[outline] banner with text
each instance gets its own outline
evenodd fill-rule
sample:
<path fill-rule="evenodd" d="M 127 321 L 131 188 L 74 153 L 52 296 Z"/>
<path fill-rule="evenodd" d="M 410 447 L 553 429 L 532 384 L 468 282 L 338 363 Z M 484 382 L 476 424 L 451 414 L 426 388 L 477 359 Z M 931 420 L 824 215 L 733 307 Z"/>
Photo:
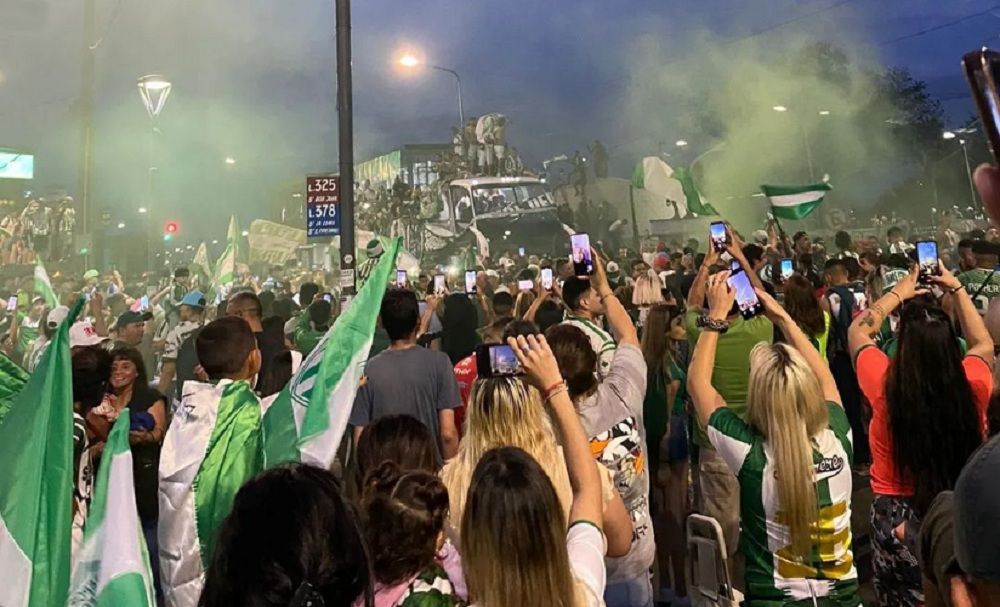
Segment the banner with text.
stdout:
<path fill-rule="evenodd" d="M 257 219 L 250 223 L 248 239 L 250 250 L 250 264 L 261 262 L 274 265 L 282 264 L 294 255 L 296 248 L 306 244 L 306 231 L 270 221 Z"/>

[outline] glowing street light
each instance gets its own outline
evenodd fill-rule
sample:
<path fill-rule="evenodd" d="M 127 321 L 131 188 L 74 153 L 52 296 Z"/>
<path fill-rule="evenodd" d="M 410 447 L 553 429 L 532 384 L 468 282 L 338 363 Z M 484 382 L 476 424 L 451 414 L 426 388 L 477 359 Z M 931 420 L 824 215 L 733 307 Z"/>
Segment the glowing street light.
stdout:
<path fill-rule="evenodd" d="M 688 145 L 688 141 L 683 139 L 680 139 L 675 142 L 676 147 L 684 147 Z"/>
<path fill-rule="evenodd" d="M 773 110 L 777 112 L 784 112 L 789 111 L 787 107 L 783 105 L 776 105 L 772 107 Z"/>
<path fill-rule="evenodd" d="M 247 237 L 249 235 L 249 231 L 247 230 L 243 230 L 241 234 L 242 234 L 243 237 Z"/>
<path fill-rule="evenodd" d="M 220 242 L 216 239 L 215 239 L 211 241 L 213 245 L 216 245 Z"/>
<path fill-rule="evenodd" d="M 147 212 L 147 208 L 145 207 L 140 207 L 136 210 L 141 214 L 146 214 Z"/>
<path fill-rule="evenodd" d="M 427 65 L 432 69 L 448 73 L 455 77 L 457 86 L 459 116 L 460 120 L 459 125 L 465 125 L 464 114 L 464 109 L 462 93 L 462 85 L 460 76 L 457 71 L 452 69 L 435 65 Z M 404 68 L 415 68 L 424 63 L 416 53 L 408 51 L 404 51 L 397 60 L 397 63 Z"/>
<path fill-rule="evenodd" d="M 956 138 L 957 136 L 955 132 L 951 131 L 944 131 L 941 137 L 945 140 L 952 140 Z"/>
<path fill-rule="evenodd" d="M 227 156 L 224 161 L 226 165 L 235 165 L 236 161 L 233 157 L 229 157 Z"/>
<path fill-rule="evenodd" d="M 117 228 L 120 229 L 124 229 L 126 226 L 127 225 L 123 222 L 119 222 L 117 225 Z"/>
<path fill-rule="evenodd" d="M 831 114 L 831 111 L 829 110 L 819 110 L 819 115 L 823 116 L 827 116 Z"/>
<path fill-rule="evenodd" d="M 150 118 L 156 118 L 161 112 L 172 89 L 172 84 L 162 76 L 153 74 L 144 76 L 139 79 L 137 84 L 141 98 Z"/>

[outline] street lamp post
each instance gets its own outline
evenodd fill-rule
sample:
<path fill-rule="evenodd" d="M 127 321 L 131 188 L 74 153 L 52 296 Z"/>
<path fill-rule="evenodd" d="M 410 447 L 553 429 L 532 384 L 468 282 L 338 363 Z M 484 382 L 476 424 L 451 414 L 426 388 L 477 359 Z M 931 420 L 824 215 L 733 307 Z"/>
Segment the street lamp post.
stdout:
<path fill-rule="evenodd" d="M 952 140 L 957 139 L 963 154 L 967 177 L 970 191 L 970 195 L 973 208 L 979 207 L 979 205 L 974 184 L 973 175 L 967 149 L 967 143 L 966 139 L 958 137 L 957 133 L 953 131 L 945 131 L 941 137 L 946 140 Z M 975 132 L 975 129 L 965 130 L 959 129 L 958 132 L 964 133 Z"/>
<path fill-rule="evenodd" d="M 147 180 L 147 202 L 144 208 L 147 221 L 147 271 L 151 271 L 153 267 L 153 258 L 152 245 L 154 241 L 152 212 L 154 205 L 154 174 L 157 169 L 155 165 L 155 143 L 157 131 L 156 120 L 163 108 L 172 89 L 172 83 L 160 75 L 152 74 L 141 77 L 137 83 L 140 96 L 151 122 L 148 175 Z"/>
<path fill-rule="evenodd" d="M 815 183 L 816 177 L 810 138 L 805 123 L 800 121 L 798 124 L 802 135 L 810 178 Z M 788 112 L 788 107 L 781 105 L 776 105 L 771 108 L 776 112 L 783 113 Z M 823 109 L 818 111 L 819 116 L 828 116 L 832 113 L 828 110 Z"/>
<path fill-rule="evenodd" d="M 460 119 L 459 126 L 465 125 L 463 97 L 461 77 L 456 70 L 436 65 L 427 65 L 432 69 L 448 73 L 455 77 L 457 88 L 459 117 Z M 411 53 L 405 53 L 398 61 L 401 66 L 406 67 L 417 67 L 422 63 L 421 59 Z"/>

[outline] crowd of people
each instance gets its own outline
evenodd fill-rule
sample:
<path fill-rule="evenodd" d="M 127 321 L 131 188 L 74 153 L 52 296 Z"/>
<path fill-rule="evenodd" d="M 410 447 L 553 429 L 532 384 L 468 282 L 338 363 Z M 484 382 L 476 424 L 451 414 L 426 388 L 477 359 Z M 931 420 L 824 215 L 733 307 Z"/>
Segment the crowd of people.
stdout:
<path fill-rule="evenodd" d="M 836 251 L 822 256 L 805 232 L 787 236 L 775 226 L 747 242 L 729 225 L 726 245 L 719 249 L 707 238 L 645 252 L 593 250 L 593 273 L 580 273 L 570 257 L 511 256 L 481 264 L 471 293 L 460 280 L 435 288 L 434 270 L 386 285 L 375 333 L 335 465 L 329 471 L 300 463 L 270 469 L 244 483 L 202 555 L 206 565 L 193 598 L 172 588 L 179 556 L 163 545 L 165 517 L 177 514 L 163 486 L 177 481 L 180 463 L 160 454 L 192 440 L 199 422 L 184 410 L 207 389 L 241 390 L 262 398 L 281 392 L 341 314 L 336 291 L 308 279 L 297 285 L 274 281 L 234 286 L 221 302 L 197 288 L 187 268 L 177 268 L 168 284 L 138 291 L 116 273 L 60 282 L 60 306 L 32 296 L 33 284 L 6 284 L 8 298 L 27 290 L 6 316 L 4 352 L 30 372 L 81 291 L 89 298 L 85 312 L 69 327 L 74 401 L 74 539 L 86 523 L 98 463 L 114 421 L 128 408 L 136 501 L 160 599 L 169 605 L 586 606 L 692 605 L 691 564 L 685 521 L 692 512 L 712 517 L 721 527 L 733 587 L 719 589 L 750 605 L 860 605 L 865 585 L 854 539 L 866 534 L 871 546 L 871 587 L 877 605 L 1000 605 L 1000 442 L 993 359 L 1000 344 L 1000 246 L 975 231 L 940 246 L 941 258 L 935 272 L 920 272 L 911 246 L 892 228 L 877 249 L 837 233 Z M 486 374 L 477 357 L 484 347 L 509 345 L 519 371 Z M 874 497 L 867 525 L 852 517 L 854 497 L 868 484 Z M 736 274 L 746 274 L 760 313 L 737 303 Z M 983 187 L 984 201 L 1000 192 Z"/>
<path fill-rule="evenodd" d="M 32 198 L 20 204 L 4 204 L 3 215 L 0 219 L 0 260 L 4 264 L 22 264 L 33 263 L 37 257 L 58 260 L 67 258 L 73 254 L 73 237 L 77 229 L 76 209 L 72 198 L 64 197 L 55 202 Z M 0 201 L 4 203 L 11 203 L 11 201 Z"/>

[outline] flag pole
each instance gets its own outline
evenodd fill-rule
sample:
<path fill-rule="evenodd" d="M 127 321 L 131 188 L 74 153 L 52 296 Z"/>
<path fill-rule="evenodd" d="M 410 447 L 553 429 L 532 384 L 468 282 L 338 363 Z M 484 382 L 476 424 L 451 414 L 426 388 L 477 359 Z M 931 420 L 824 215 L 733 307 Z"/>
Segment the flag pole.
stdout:
<path fill-rule="evenodd" d="M 640 239 L 636 216 L 636 211 L 634 197 L 634 187 L 631 182 L 629 185 L 629 197 L 631 216 L 634 250 L 638 252 L 640 251 Z"/>

